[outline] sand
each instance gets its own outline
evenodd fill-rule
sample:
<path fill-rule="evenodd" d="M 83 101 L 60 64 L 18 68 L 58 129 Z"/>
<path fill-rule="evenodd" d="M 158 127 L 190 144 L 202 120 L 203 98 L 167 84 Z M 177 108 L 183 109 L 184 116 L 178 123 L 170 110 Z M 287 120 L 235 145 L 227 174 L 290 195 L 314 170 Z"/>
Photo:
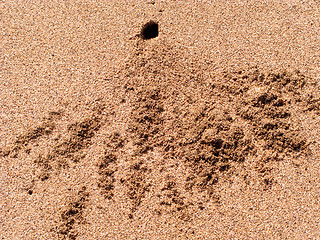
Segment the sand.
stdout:
<path fill-rule="evenodd" d="M 0 174 L 1 178 L 0 205 L 0 239 L 288 239 L 320 239 L 320 162 L 320 88 L 319 84 L 320 56 L 320 1 L 139 1 L 2 1 L 0 5 L 1 23 L 0 40 Z M 142 38 L 141 29 L 151 19 L 159 24 L 159 36 L 150 39 Z"/>

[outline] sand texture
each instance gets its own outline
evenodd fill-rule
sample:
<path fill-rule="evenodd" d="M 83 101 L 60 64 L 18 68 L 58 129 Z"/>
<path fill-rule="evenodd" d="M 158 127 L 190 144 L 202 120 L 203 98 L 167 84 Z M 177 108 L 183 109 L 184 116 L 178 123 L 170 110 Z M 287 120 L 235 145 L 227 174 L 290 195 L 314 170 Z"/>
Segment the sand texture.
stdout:
<path fill-rule="evenodd" d="M 73 240 L 88 239 L 320 239 L 320 53 L 320 1 L 314 1 L 123 1 L 17 1 L 0 2 L 0 239 L 69 239 Z M 159 31 L 157 37 L 140 28 L 158 22 Z"/>

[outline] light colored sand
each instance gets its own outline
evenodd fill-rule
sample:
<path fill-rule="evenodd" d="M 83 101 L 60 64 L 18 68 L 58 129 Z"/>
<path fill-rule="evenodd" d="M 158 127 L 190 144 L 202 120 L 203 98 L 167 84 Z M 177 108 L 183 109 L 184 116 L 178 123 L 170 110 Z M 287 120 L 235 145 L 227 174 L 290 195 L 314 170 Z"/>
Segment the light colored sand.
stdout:
<path fill-rule="evenodd" d="M 298 90 L 302 103 L 285 106 L 292 116 L 286 121 L 310 142 L 307 155 L 304 151 L 292 155 L 284 146 L 284 159 L 262 166 L 271 168 L 268 177 L 275 182 L 265 191 L 260 183 L 264 180 L 255 169 L 258 157 L 252 153 L 241 165 L 231 161 L 231 169 L 219 177 L 219 182 L 212 188 L 195 184 L 190 191 L 186 189 L 187 177 L 194 175 L 200 182 L 195 165 L 182 161 L 186 150 L 177 143 L 190 140 L 198 130 L 195 126 L 196 116 L 202 109 L 205 114 L 211 114 L 210 104 L 215 104 L 216 112 L 236 109 L 238 97 L 233 94 L 228 95 L 222 90 L 224 86 L 231 87 L 229 80 L 242 78 L 232 70 L 244 70 L 256 66 L 262 72 L 271 73 L 277 69 L 296 70 L 309 77 L 306 82 L 320 81 L 320 1 L 213 1 L 46 1 L 40 2 L 5 1 L 0 4 L 0 186 L 0 239 L 234 239 L 320 239 L 320 201 L 319 149 L 320 139 L 319 86 Z M 140 32 L 140 27 L 151 19 L 159 22 L 160 30 L 159 37 L 148 41 L 129 39 Z M 171 136 L 178 156 L 163 151 L 162 146 L 169 143 Z M 309 93 L 314 95 L 315 110 L 301 111 L 312 102 L 306 100 Z M 250 132 L 254 124 L 240 125 L 245 121 L 236 118 L 236 125 Z M 263 140 L 254 140 L 258 153 L 264 155 Z M 150 125 L 139 122 L 139 116 L 152 118 Z M 217 90 L 208 91 L 212 79 L 216 79 Z M 142 154 L 139 148 L 151 145 L 154 149 Z M 284 92 L 284 99 L 295 101 L 288 92 Z M 150 134 L 149 140 L 143 140 L 139 133 Z M 146 112 L 143 98 L 152 106 Z M 160 93 L 159 98 L 151 96 L 154 89 Z M 231 75 L 230 79 L 223 77 L 223 69 Z M 109 162 L 110 154 L 116 155 L 117 160 Z M 103 192 L 109 185 L 114 187 L 109 193 Z M 230 96 L 233 100 L 227 101 L 223 96 Z M 159 107 L 164 107 L 164 112 L 157 112 Z M 169 182 L 176 183 L 172 188 L 168 187 Z M 154 136 L 155 127 L 160 129 Z M 243 180 L 247 173 L 248 181 Z"/>

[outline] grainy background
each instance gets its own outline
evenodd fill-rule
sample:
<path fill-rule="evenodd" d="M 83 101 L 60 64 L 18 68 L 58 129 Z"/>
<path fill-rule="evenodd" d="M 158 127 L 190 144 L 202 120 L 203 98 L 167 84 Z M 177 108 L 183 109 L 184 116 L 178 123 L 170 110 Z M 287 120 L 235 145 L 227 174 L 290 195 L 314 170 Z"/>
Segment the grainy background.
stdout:
<path fill-rule="evenodd" d="M 2 239 L 257 239 L 320 239 L 319 190 L 319 118 L 320 22 L 320 1 L 66 1 L 16 1 L 0 2 L 0 156 L 1 188 L 0 234 Z M 221 137 L 232 145 L 231 151 L 240 151 L 233 141 L 234 127 L 239 127 L 255 146 L 242 163 L 237 163 L 226 150 L 217 157 L 211 177 L 201 175 L 208 166 L 193 158 L 201 151 L 210 152 L 196 136 L 203 134 L 201 126 L 206 129 L 216 126 L 232 126 L 222 133 Z M 242 101 L 249 102 L 262 92 L 276 97 L 269 101 L 284 100 L 279 111 L 291 113 L 289 118 L 275 118 L 276 134 L 285 132 L 282 149 L 273 144 L 266 149 L 269 137 L 260 139 L 259 124 L 269 113 L 264 106 L 261 115 L 254 113 L 252 123 L 237 116 L 241 113 Z M 281 75 L 272 90 L 266 77 L 259 86 L 252 76 L 284 71 L 300 70 L 299 74 L 288 75 L 290 85 L 280 86 L 287 75 Z M 143 24 L 150 20 L 158 20 L 160 29 L 159 37 L 146 41 L 134 38 Z M 260 164 L 273 184 L 266 189 L 259 168 Z M 282 160 L 267 163 L 262 158 L 269 154 L 278 154 Z M 304 78 L 309 86 L 296 88 L 294 95 L 288 87 L 298 85 Z M 231 168 L 224 174 L 214 168 L 226 165 Z M 293 147 L 300 136 L 304 136 L 306 143 Z M 250 110 L 254 111 L 256 106 L 248 104 Z M 229 112 L 233 120 L 229 120 L 225 112 Z M 238 94 L 233 88 L 244 90 Z"/>

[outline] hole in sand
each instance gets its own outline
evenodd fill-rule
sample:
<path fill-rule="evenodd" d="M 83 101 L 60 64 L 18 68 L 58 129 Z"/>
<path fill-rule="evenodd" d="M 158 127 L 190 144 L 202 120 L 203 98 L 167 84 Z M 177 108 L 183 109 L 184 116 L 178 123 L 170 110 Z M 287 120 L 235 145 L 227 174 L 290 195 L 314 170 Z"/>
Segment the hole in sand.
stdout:
<path fill-rule="evenodd" d="M 141 31 L 140 36 L 142 39 L 151 39 L 157 37 L 159 33 L 159 27 L 157 22 L 153 21 L 149 21 L 148 23 L 144 24 Z"/>

